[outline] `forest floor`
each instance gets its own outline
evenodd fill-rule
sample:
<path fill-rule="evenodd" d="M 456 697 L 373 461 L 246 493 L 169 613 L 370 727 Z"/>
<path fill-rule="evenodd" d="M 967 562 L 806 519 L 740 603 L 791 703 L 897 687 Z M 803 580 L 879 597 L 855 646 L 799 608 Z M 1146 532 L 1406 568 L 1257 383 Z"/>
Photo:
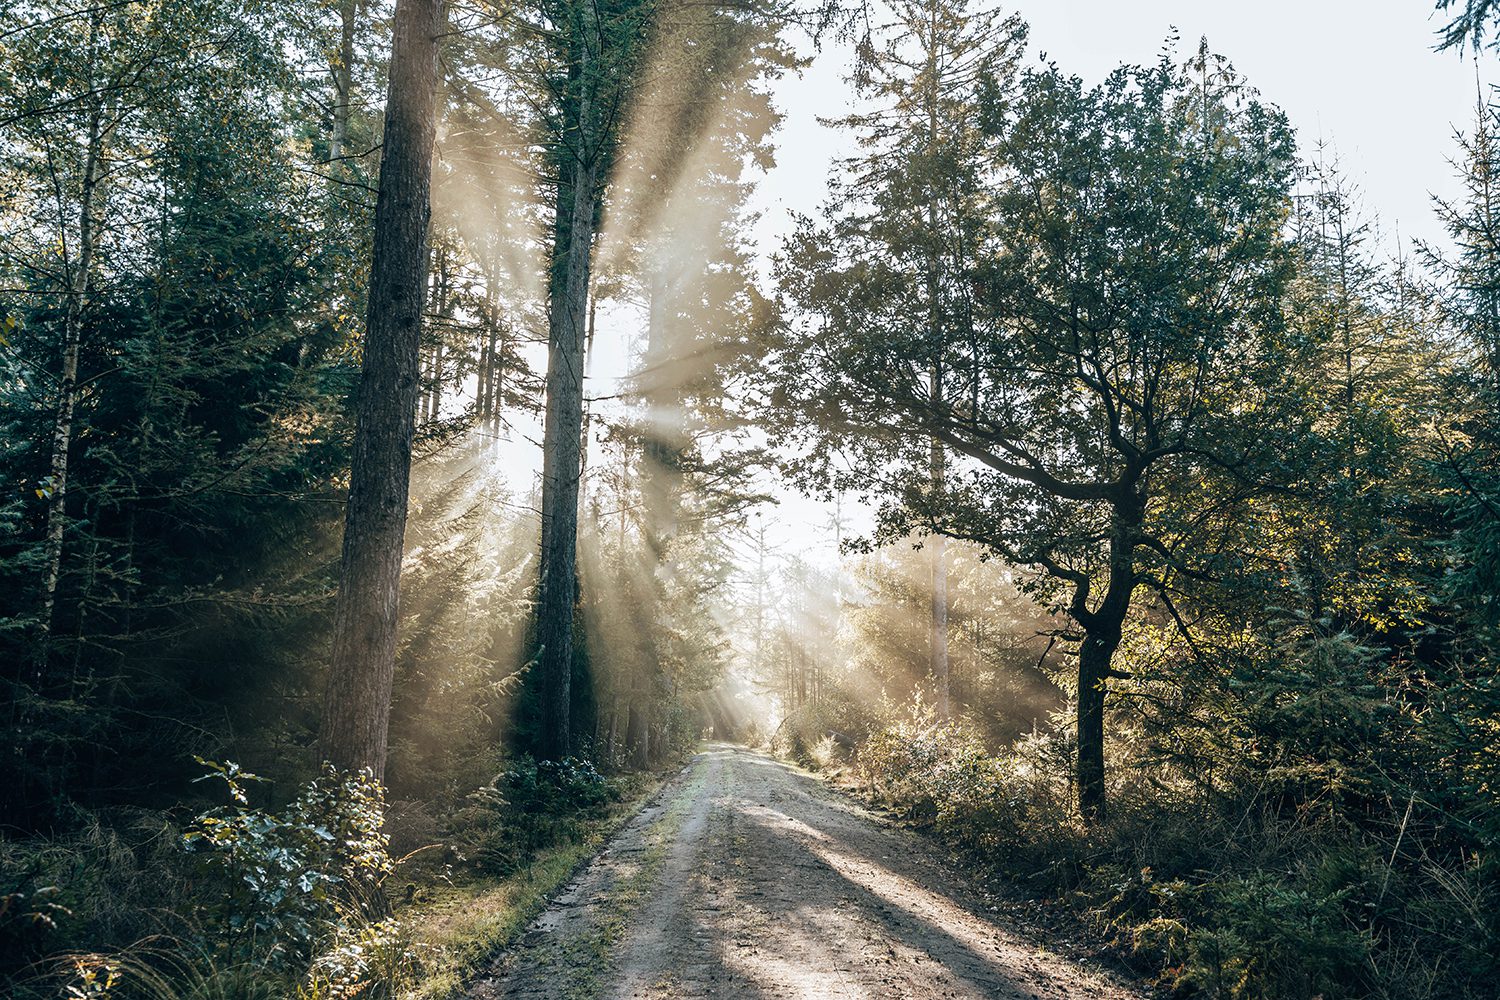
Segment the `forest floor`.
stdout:
<path fill-rule="evenodd" d="M 812 777 L 760 752 L 715 743 L 700 753 L 649 802 L 562 891 L 507 952 L 471 986 L 470 1000 L 509 998 L 626 998 L 957 997 L 1005 1000 L 1136 1000 L 1149 994 L 1083 962 L 1062 956 L 1022 931 L 1001 924 L 992 903 L 941 856 L 933 843 L 909 831 L 892 828 Z"/>

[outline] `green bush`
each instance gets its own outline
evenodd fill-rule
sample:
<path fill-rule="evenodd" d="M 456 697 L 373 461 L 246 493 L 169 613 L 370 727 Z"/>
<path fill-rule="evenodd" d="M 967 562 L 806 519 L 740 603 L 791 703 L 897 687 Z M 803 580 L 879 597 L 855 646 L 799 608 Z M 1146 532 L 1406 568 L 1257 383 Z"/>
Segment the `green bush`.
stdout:
<path fill-rule="evenodd" d="M 1066 774 L 1066 760 L 1051 739 L 1038 734 L 1017 743 L 1007 754 L 991 754 L 977 733 L 960 723 L 938 724 L 916 712 L 909 718 L 875 731 L 858 751 L 856 771 L 867 790 L 886 805 L 895 807 L 910 820 L 932 824 L 936 830 L 958 843 L 994 858 L 1012 853 L 1029 838 L 1032 828 L 1058 828 L 1066 818 L 1065 792 L 1059 793 L 1057 775 Z"/>
<path fill-rule="evenodd" d="M 342 774 L 329 765 L 280 814 L 249 807 L 246 783 L 261 780 L 230 763 L 203 762 L 211 769 L 206 778 L 222 779 L 234 804 L 199 815 L 183 836 L 183 845 L 199 859 L 200 872 L 223 891 L 203 908 L 228 950 L 249 949 L 277 967 L 297 967 L 309 961 L 319 940 L 347 924 L 349 906 L 377 897 L 379 884 L 392 869 L 383 824 L 383 790 L 378 782 L 366 772 Z"/>
<path fill-rule="evenodd" d="M 1189 960 L 1177 979 L 1179 985 L 1198 988 L 1226 1000 L 1254 1000 L 1265 996 L 1301 1000 L 1330 995 L 1367 996 L 1370 940 L 1351 923 L 1344 909 L 1349 890 L 1324 893 L 1291 883 L 1274 873 L 1256 872 L 1249 875 L 1216 879 L 1203 898 L 1208 905 L 1201 924 L 1188 935 Z"/>
<path fill-rule="evenodd" d="M 121 810 L 110 813 L 76 813 L 74 831 L 64 835 L 10 839 L 0 836 L 0 976 L 0 995 L 9 995 L 12 980 L 29 977 L 27 969 L 51 955 L 85 949 L 116 948 L 163 930 L 160 914 L 172 913 L 177 903 L 191 892 L 192 872 L 179 846 L 180 830 L 161 814 L 137 810 Z"/>
<path fill-rule="evenodd" d="M 384 789 L 366 773 L 341 774 L 328 767 L 279 810 L 251 806 L 249 789 L 261 779 L 232 763 L 203 762 L 209 771 L 201 780 L 222 782 L 230 803 L 200 813 L 181 831 L 159 814 L 142 813 L 117 829 L 95 819 L 67 840 L 0 843 L 6 881 L 0 884 L 0 936 L 28 966 L 7 968 L 0 993 L 21 1000 L 61 997 L 112 1000 L 368 1000 L 386 996 L 416 965 L 402 926 L 390 917 L 380 886 L 393 867 L 382 831 Z"/>
<path fill-rule="evenodd" d="M 559 762 L 537 761 L 525 756 L 515 759 L 488 784 L 470 795 L 468 806 L 458 811 L 451 820 L 451 836 L 463 858 L 483 872 L 506 875 L 524 866 L 540 849 L 581 838 L 590 822 L 599 819 L 620 796 L 619 787 L 587 761 L 571 758 Z"/>
<path fill-rule="evenodd" d="M 1443 840 L 1441 825 L 1424 827 L 1397 801 L 1334 809 L 1329 783 L 1288 787 L 1286 768 L 1265 773 L 1235 772 L 1237 780 L 1209 795 L 1123 741 L 1112 784 L 1113 811 L 1107 824 L 1083 825 L 1072 807 L 1067 730 L 1037 732 L 996 753 L 962 724 L 939 724 L 917 712 L 873 732 L 859 749 L 854 772 L 869 795 L 1046 897 L 1067 901 L 1089 920 L 1120 956 L 1183 996 L 1231 1000 L 1374 1000 L 1478 1000 L 1500 972 L 1495 941 L 1496 885 L 1486 874 L 1486 855 L 1460 853 L 1441 863 L 1433 852 Z"/>
<path fill-rule="evenodd" d="M 766 742 L 771 752 L 811 769 L 824 769 L 846 760 L 852 748 L 864 741 L 879 724 L 876 716 L 857 699 L 844 696 L 837 696 L 802 705 L 789 712 Z"/>

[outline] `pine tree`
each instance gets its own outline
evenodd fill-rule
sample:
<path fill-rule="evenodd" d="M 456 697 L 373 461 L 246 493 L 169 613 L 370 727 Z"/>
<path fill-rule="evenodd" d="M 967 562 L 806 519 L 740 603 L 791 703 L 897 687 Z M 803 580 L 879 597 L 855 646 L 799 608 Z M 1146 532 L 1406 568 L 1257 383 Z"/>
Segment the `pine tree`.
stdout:
<path fill-rule="evenodd" d="M 893 20 L 867 32 L 860 42 L 855 84 L 859 97 L 875 105 L 875 110 L 849 116 L 839 124 L 857 135 L 864 153 L 850 166 L 845 198 L 863 199 L 873 192 L 876 214 L 860 221 L 885 248 L 906 247 L 903 264 L 907 269 L 906 307 L 926 319 L 927 393 L 934 408 L 944 405 L 946 343 L 972 337 L 972 304 L 962 274 L 972 263 L 973 234 L 963 231 L 974 219 L 984 157 L 973 107 L 981 87 L 1006 86 L 1024 46 L 1025 28 L 1017 16 L 1002 19 L 995 9 L 975 10 L 945 0 L 916 0 L 892 5 Z M 948 562 L 944 535 L 930 533 L 931 571 L 928 660 L 939 718 L 949 717 Z M 935 501 L 945 491 L 947 457 L 944 443 L 936 435 L 929 440 L 928 487 Z"/>
<path fill-rule="evenodd" d="M 320 743 L 323 758 L 344 769 L 368 769 L 380 779 L 386 763 L 391 692 L 394 676 L 400 585 L 414 427 L 419 385 L 419 351 L 427 258 L 432 150 L 436 132 L 438 89 L 438 47 L 444 21 L 442 0 L 400 0 L 396 11 L 377 208 L 368 313 L 334 631 L 333 649 Z"/>

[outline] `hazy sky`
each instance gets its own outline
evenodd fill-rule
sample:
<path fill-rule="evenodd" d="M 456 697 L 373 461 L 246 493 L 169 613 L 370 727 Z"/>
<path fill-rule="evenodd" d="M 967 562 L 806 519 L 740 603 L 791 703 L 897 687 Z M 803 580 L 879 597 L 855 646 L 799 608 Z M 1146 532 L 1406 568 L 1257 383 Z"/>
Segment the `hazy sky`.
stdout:
<path fill-rule="evenodd" d="M 1363 190 L 1363 212 L 1380 218 L 1388 250 L 1394 247 L 1393 234 L 1441 241 L 1429 195 L 1454 196 L 1459 189 L 1451 164 L 1454 127 L 1470 128 L 1476 101 L 1476 63 L 1453 52 L 1434 53 L 1430 0 L 1235 0 L 1026 0 L 1017 9 L 1031 25 L 1029 59 L 1047 58 L 1095 83 L 1121 62 L 1152 62 L 1175 27 L 1184 60 L 1204 35 L 1269 100 L 1286 110 L 1306 151 L 1321 137 L 1335 146 L 1345 173 Z M 817 121 L 848 112 L 848 48 L 833 45 L 817 56 L 805 74 L 780 81 L 775 97 L 785 119 L 777 140 L 777 165 L 761 182 L 753 203 L 763 214 L 755 232 L 763 254 L 774 251 L 789 228 L 789 212 L 814 212 L 826 196 L 829 174 L 839 157 L 854 151 L 848 139 Z M 784 549 L 831 563 L 830 506 L 809 501 L 777 484 L 780 506 L 764 513 L 768 531 Z M 607 397 L 617 390 L 616 379 L 631 368 L 640 317 L 614 309 L 601 312 L 588 394 Z M 540 428 L 522 426 L 506 457 L 519 484 L 534 475 L 540 454 L 524 438 L 540 439 Z M 1478 72 L 1486 80 L 1500 80 L 1500 60 L 1488 53 L 1479 59 Z M 843 507 L 857 531 L 868 523 L 868 514 L 850 502 Z"/>
<path fill-rule="evenodd" d="M 1305 150 L 1313 149 L 1320 137 L 1334 146 L 1345 173 L 1362 190 L 1364 214 L 1378 218 L 1388 251 L 1395 246 L 1394 235 L 1442 241 L 1431 208 L 1431 195 L 1454 197 L 1459 187 L 1449 160 L 1454 153 L 1453 128 L 1470 128 L 1476 103 L 1476 63 L 1454 52 L 1434 53 L 1432 4 L 1425 0 L 1082 0 L 1028 0 L 1014 7 L 1031 26 L 1029 52 L 1034 62 L 1044 54 L 1064 70 L 1096 83 L 1118 64 L 1152 62 L 1175 27 L 1185 59 L 1204 35 L 1267 100 L 1285 109 Z M 777 166 L 763 181 L 755 204 L 764 212 L 756 233 L 763 252 L 773 251 L 788 228 L 789 211 L 813 212 L 825 198 L 829 172 L 838 157 L 854 151 L 848 139 L 816 121 L 848 112 L 848 48 L 831 47 L 801 76 L 781 81 L 776 96 L 785 120 L 777 142 Z M 781 488 L 779 507 L 765 514 L 768 529 L 786 549 L 830 561 L 828 521 L 832 509 Z M 1479 58 L 1478 72 L 1483 81 L 1500 80 L 1495 55 L 1486 53 Z M 868 522 L 868 513 L 849 503 L 843 508 L 858 529 Z"/>
<path fill-rule="evenodd" d="M 1064 70 L 1096 83 L 1118 64 L 1152 62 L 1175 26 L 1184 59 L 1205 35 L 1212 49 L 1227 56 L 1263 97 L 1285 109 L 1305 150 L 1313 148 L 1320 136 L 1335 146 L 1345 170 L 1363 191 L 1366 211 L 1380 217 L 1384 232 L 1432 239 L 1440 236 L 1430 208 L 1429 193 L 1450 196 L 1458 190 L 1451 166 L 1453 127 L 1469 128 L 1476 101 L 1475 62 L 1452 52 L 1432 52 L 1434 19 L 1429 0 L 1059 0 L 1027 0 L 1014 7 L 1031 26 L 1030 51 L 1033 62 L 1044 54 Z M 776 96 L 786 119 L 778 144 L 778 166 L 765 180 L 760 203 L 766 212 L 759 232 L 768 249 L 786 229 L 786 210 L 813 211 L 823 197 L 829 168 L 837 156 L 849 150 L 847 139 L 818 124 L 817 117 L 836 117 L 847 110 L 848 49 L 827 49 L 802 77 L 783 80 Z M 1496 80 L 1496 57 L 1486 53 L 1479 61 L 1480 76 Z"/>

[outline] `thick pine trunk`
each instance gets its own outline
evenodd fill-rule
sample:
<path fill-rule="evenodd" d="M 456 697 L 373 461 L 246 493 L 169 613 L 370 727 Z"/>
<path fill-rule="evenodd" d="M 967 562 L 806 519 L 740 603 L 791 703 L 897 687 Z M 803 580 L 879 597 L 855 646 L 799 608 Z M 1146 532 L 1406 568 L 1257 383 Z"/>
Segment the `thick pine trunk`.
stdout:
<path fill-rule="evenodd" d="M 438 48 L 443 22 L 442 0 L 398 0 L 396 7 L 367 320 L 333 642 L 320 745 L 323 758 L 344 769 L 369 768 L 378 778 L 384 775 L 399 612 L 399 586 L 407 508 L 412 442 L 420 380 L 419 362 L 430 207 L 431 166 L 437 116 Z"/>
<path fill-rule="evenodd" d="M 540 716 L 536 750 L 542 759 L 561 759 L 571 751 L 570 712 L 574 614 L 577 594 L 576 555 L 580 480 L 582 468 L 583 391 L 583 359 L 597 183 L 595 162 L 588 158 L 571 164 L 571 207 L 566 228 L 558 227 L 564 238 L 562 270 L 554 281 L 549 334 L 550 341 L 544 440 L 542 515 L 542 562 L 537 614 L 537 636 L 541 651 L 539 666 Z"/>

